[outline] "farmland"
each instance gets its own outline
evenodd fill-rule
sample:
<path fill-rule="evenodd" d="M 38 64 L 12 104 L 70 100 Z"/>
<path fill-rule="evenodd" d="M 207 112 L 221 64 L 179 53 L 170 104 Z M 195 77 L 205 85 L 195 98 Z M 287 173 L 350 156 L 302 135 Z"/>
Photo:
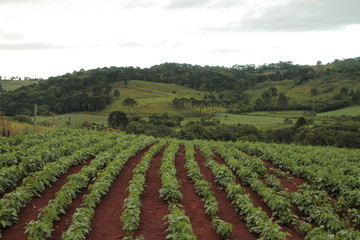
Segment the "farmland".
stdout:
<path fill-rule="evenodd" d="M 187 141 L 171 139 L 162 139 L 146 136 L 78 130 L 60 130 L 38 134 L 0 139 L 0 229 L 3 239 L 162 239 L 334 239 L 360 239 L 360 173 L 359 162 L 360 150 L 339 149 L 330 147 L 306 147 L 293 145 L 240 142 Z"/>

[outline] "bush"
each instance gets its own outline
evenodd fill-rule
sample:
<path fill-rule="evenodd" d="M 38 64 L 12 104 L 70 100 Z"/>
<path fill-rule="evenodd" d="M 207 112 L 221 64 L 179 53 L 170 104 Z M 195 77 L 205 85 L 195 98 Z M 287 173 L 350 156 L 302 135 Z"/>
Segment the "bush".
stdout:
<path fill-rule="evenodd" d="M 17 115 L 13 117 L 13 119 L 19 122 L 24 123 L 32 124 L 33 122 L 30 116 L 26 115 Z"/>
<path fill-rule="evenodd" d="M 128 125 L 129 121 L 128 117 L 127 117 L 126 113 L 125 113 L 121 111 L 114 111 L 110 113 L 108 117 L 108 123 L 110 127 L 115 128 L 124 128 Z"/>

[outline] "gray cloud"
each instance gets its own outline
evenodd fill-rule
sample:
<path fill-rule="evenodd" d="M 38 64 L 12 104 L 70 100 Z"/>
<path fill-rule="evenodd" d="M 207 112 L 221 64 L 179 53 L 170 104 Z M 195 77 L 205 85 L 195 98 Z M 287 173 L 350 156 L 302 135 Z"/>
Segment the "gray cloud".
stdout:
<path fill-rule="evenodd" d="M 239 30 L 262 31 L 311 31 L 332 30 L 341 28 L 347 25 L 356 24 L 360 24 L 360 0 L 311 0 L 293 0 L 287 4 L 268 8 L 261 16 L 257 17 L 249 13 L 245 19 L 234 26 Z"/>
<path fill-rule="evenodd" d="M 23 50 L 46 50 L 53 49 L 66 48 L 63 46 L 59 46 L 46 43 L 39 43 L 33 42 L 35 43 L 28 42 L 30 43 L 10 43 L 12 44 L 6 43 L 0 43 L 0 50 Z"/>

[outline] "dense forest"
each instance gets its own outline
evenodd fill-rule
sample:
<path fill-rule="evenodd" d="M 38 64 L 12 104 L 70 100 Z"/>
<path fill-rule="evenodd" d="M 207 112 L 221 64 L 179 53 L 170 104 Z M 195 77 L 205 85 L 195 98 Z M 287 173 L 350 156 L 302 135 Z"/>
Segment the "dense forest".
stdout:
<path fill-rule="evenodd" d="M 209 91 L 215 93 L 220 104 L 229 109 L 241 105 L 250 110 L 274 110 L 293 109 L 310 110 L 320 112 L 339 108 L 356 103 L 360 100 L 360 91 L 345 88 L 333 97 L 324 101 L 311 101 L 300 103 L 289 103 L 284 93 L 276 95 L 277 99 L 276 104 L 266 104 L 268 99 L 274 96 L 275 92 L 270 89 L 261 96 L 254 102 L 249 102 L 249 98 L 244 92 L 256 84 L 267 81 L 280 81 L 285 79 L 292 80 L 297 86 L 312 80 L 320 78 L 333 79 L 343 79 L 360 80 L 360 57 L 350 59 L 338 60 L 326 65 L 310 66 L 293 64 L 292 62 L 283 62 L 260 65 L 235 65 L 231 67 L 211 66 L 204 66 L 174 63 L 165 63 L 148 68 L 118 67 L 100 68 L 86 71 L 82 70 L 55 77 L 28 86 L 24 86 L 16 90 L 0 93 L 0 107 L 2 111 L 11 116 L 22 114 L 32 115 L 34 103 L 38 105 L 38 114 L 47 115 L 53 112 L 57 114 L 84 111 L 95 111 L 100 110 L 113 101 L 112 90 L 112 84 L 116 82 L 122 82 L 126 84 L 132 79 L 176 84 L 203 91 Z"/>

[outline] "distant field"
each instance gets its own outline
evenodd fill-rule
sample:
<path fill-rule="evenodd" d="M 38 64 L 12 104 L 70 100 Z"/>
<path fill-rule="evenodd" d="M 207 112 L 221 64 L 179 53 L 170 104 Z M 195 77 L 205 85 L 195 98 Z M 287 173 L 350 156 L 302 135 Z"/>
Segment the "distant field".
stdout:
<path fill-rule="evenodd" d="M 349 107 L 348 107 L 332 111 L 320 113 L 317 114 L 317 116 L 340 116 L 345 115 L 356 116 L 360 115 L 360 106 L 351 106 Z"/>
<path fill-rule="evenodd" d="M 36 83 L 37 83 L 37 81 L 17 80 L 2 80 L 0 83 L 2 85 L 3 89 L 7 91 L 14 90 L 22 86 L 25 86 L 30 85 Z"/>
<path fill-rule="evenodd" d="M 166 112 L 173 115 L 188 115 L 192 112 L 188 109 L 176 109 L 170 104 L 174 98 L 189 98 L 193 97 L 199 99 L 203 99 L 204 92 L 202 92 L 191 89 L 173 84 L 159 83 L 135 80 L 131 80 L 127 86 L 124 86 L 123 83 L 117 83 L 113 85 L 113 90 L 117 89 L 120 93 L 120 97 L 116 99 L 113 103 L 109 105 L 103 110 L 97 113 L 103 115 L 107 115 L 113 111 L 123 111 L 128 113 L 128 107 L 121 106 L 121 102 L 127 97 L 134 98 L 137 102 L 137 106 L 131 108 L 130 112 L 133 114 L 138 114 L 142 116 L 148 116 L 154 113 L 160 114 Z M 203 112 L 210 113 L 210 110 L 204 110 Z M 223 109 L 217 109 L 220 111 Z"/>
<path fill-rule="evenodd" d="M 288 110 L 290 111 L 259 111 L 247 113 L 247 115 L 256 116 L 265 116 L 278 117 L 282 117 L 287 118 L 285 117 L 291 118 L 295 118 L 301 116 L 302 116 L 306 113 L 303 111 L 292 111 Z"/>
<path fill-rule="evenodd" d="M 109 116 L 90 114 L 92 113 L 72 113 L 70 114 L 56 115 L 55 118 L 55 125 L 58 127 L 66 126 L 68 124 L 65 122 L 69 121 L 69 117 L 70 119 L 70 124 L 73 126 L 78 126 L 82 124 L 85 121 L 92 123 L 93 122 L 99 123 L 103 122 L 107 122 L 107 117 Z M 39 123 L 41 122 L 45 122 L 51 125 L 52 125 L 53 121 L 53 117 L 47 117 L 41 116 L 37 118 L 37 122 Z"/>
<path fill-rule="evenodd" d="M 217 113 L 214 118 L 221 121 L 221 123 L 228 124 L 236 124 L 240 123 L 240 124 L 261 125 L 268 125 L 279 124 L 283 123 L 284 119 L 285 118 L 277 117 L 256 116 L 246 115 L 233 114 L 221 113 Z"/>

